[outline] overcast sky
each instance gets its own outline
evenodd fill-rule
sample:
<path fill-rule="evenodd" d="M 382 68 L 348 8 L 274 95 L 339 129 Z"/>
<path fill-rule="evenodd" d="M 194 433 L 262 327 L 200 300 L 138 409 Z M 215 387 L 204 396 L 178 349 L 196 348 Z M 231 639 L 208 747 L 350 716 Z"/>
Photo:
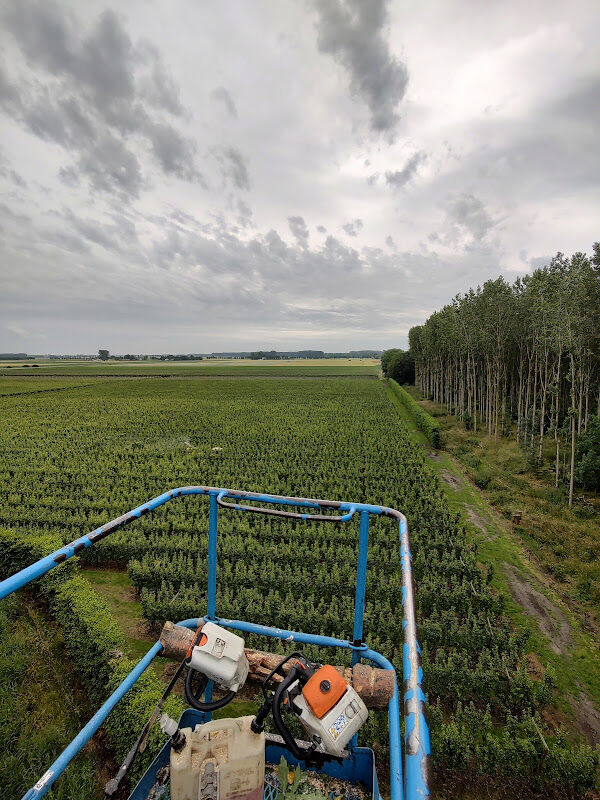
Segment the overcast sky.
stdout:
<path fill-rule="evenodd" d="M 229 0 L 132 0 L 111 4 L 103 0 L 0 0 L 2 37 L 0 44 L 0 351 L 53 352 L 197 352 L 234 349 L 353 348 L 403 346 L 408 330 L 456 294 L 502 273 L 510 279 L 541 264 L 557 252 L 589 251 L 600 235 L 600 6 L 596 0 L 510 0 L 491 4 L 476 0 L 426 0 L 418 3 L 378 0 Z"/>

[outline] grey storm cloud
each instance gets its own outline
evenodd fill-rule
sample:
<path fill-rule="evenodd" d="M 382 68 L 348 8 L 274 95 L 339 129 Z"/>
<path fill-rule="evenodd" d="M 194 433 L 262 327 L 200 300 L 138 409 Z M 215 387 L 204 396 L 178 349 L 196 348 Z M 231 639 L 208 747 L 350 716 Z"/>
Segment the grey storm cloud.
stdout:
<path fill-rule="evenodd" d="M 10 32 L 28 67 L 0 80 L 0 100 L 5 110 L 21 121 L 30 132 L 42 139 L 55 142 L 77 157 L 77 171 L 88 178 L 93 188 L 105 191 L 118 190 L 125 196 L 138 197 L 144 180 L 134 136 L 144 139 L 163 173 L 189 181 L 202 180 L 195 166 L 195 142 L 181 134 L 165 117 L 180 118 L 184 112 L 175 82 L 168 73 L 157 49 L 147 42 L 134 43 L 117 15 L 111 10 L 104 11 L 87 30 L 82 29 L 76 17 L 54 3 L 28 0 L 7 3 L 3 15 L 4 28 Z M 70 176 L 68 165 L 62 178 Z"/>
<path fill-rule="evenodd" d="M 238 114 L 236 105 L 230 93 L 222 86 L 213 90 L 210 97 L 223 104 L 224 108 L 232 118 L 237 118 Z"/>
<path fill-rule="evenodd" d="M 11 169 L 10 165 L 0 149 L 0 176 L 7 179 L 20 188 L 27 188 L 27 183 L 24 178 L 20 175 L 12 168 Z"/>
<path fill-rule="evenodd" d="M 470 232 L 476 241 L 481 241 L 494 226 L 494 222 L 482 202 L 477 198 L 471 194 L 465 193 L 454 199 L 448 206 L 448 213 L 449 219 L 461 226 Z"/>
<path fill-rule="evenodd" d="M 236 188 L 247 191 L 251 188 L 248 166 L 248 160 L 236 148 L 229 146 L 218 151 L 217 157 L 221 165 L 223 176 L 225 179 L 231 181 Z"/>
<path fill-rule="evenodd" d="M 371 126 L 374 131 L 392 134 L 399 118 L 397 108 L 405 93 L 408 83 L 408 72 L 405 64 L 393 56 L 385 38 L 388 17 L 386 0 L 317 0 L 318 18 L 317 27 L 319 51 L 333 56 L 349 73 L 351 91 L 362 99 L 369 107 Z"/>
<path fill-rule="evenodd" d="M 425 154 L 421 152 L 417 152 L 411 156 L 402 169 L 398 171 L 386 171 L 385 175 L 386 179 L 386 183 L 396 189 L 401 188 L 407 184 L 415 175 L 419 165 L 426 159 Z"/>
<path fill-rule="evenodd" d="M 231 226 L 192 227 L 189 214 L 177 211 L 176 216 L 187 224 L 186 229 L 165 217 L 149 243 L 138 237 L 136 220 L 116 212 L 109 218 L 94 220 L 68 212 L 56 216 L 56 229 L 43 232 L 30 225 L 25 229 L 24 221 L 12 220 L 7 241 L 20 240 L 19 269 L 13 272 L 0 303 L 3 313 L 21 295 L 28 298 L 23 327 L 36 318 L 46 319 L 58 303 L 62 314 L 71 319 L 102 319 L 104 323 L 119 320 L 125 303 L 129 322 L 144 321 L 150 312 L 155 320 L 178 326 L 183 319 L 192 320 L 200 307 L 206 323 L 227 330 L 235 322 L 249 326 L 316 323 L 333 326 L 340 331 L 362 330 L 377 334 L 398 319 L 397 297 L 388 288 L 400 282 L 408 306 L 418 306 L 420 294 L 426 289 L 433 303 L 443 302 L 454 289 L 457 269 L 467 282 L 480 276 L 481 252 L 477 251 L 455 260 L 407 252 L 385 253 L 379 248 L 354 248 L 329 235 L 321 246 L 310 248 L 300 241 L 287 245 L 275 229 L 245 239 L 235 234 Z M 53 280 L 40 293 L 38 277 L 31 268 L 31 253 L 40 251 L 49 259 L 57 247 L 65 254 L 53 272 Z M 127 270 L 107 269 L 112 256 L 127 263 Z M 420 319 L 417 310 L 406 318 L 413 324 Z M 63 290 L 66 281 L 73 281 L 71 293 L 65 294 Z"/>
<path fill-rule="evenodd" d="M 289 227 L 292 234 L 296 239 L 299 245 L 306 247 L 309 239 L 309 231 L 304 219 L 300 216 L 289 216 L 288 221 Z"/>
<path fill-rule="evenodd" d="M 346 234 L 352 237 L 357 237 L 363 227 L 363 221 L 358 218 L 343 225 L 342 227 Z"/>
<path fill-rule="evenodd" d="M 168 0 L 134 0 L 111 6 L 107 0 L 3 0 L 0 4 L 0 120 L 3 130 L 0 171 L 0 351 L 95 352 L 100 345 L 114 352 L 200 352 L 214 350 L 378 347 L 405 346 L 408 330 L 457 294 L 501 274 L 513 277 L 547 261 L 547 254 L 589 249 L 598 236 L 600 164 L 600 78 L 592 3 L 561 1 L 543 6 L 508 0 L 499 13 L 493 4 L 480 4 L 475 15 L 468 0 L 456 0 L 454 14 L 439 0 L 434 15 L 427 4 L 398 5 L 386 0 L 318 0 L 314 3 L 238 4 L 235 16 L 225 6 L 179 0 L 177 15 Z"/>

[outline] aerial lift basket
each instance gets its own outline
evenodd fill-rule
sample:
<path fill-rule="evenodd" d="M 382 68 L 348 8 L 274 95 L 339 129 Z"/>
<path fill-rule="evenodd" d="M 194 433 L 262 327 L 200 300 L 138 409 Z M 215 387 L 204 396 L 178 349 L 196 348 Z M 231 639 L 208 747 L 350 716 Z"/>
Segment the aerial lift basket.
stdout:
<path fill-rule="evenodd" d="M 352 665 L 364 661 L 394 673 L 394 690 L 388 704 L 389 767 L 389 788 L 391 800 L 423 800 L 429 796 L 429 733 L 425 716 L 425 696 L 423 692 L 420 648 L 417 638 L 415 602 L 408 529 L 406 517 L 396 509 L 368 504 L 281 496 L 202 486 L 188 486 L 170 490 L 63 547 L 0 583 L 0 599 L 19 589 L 114 532 L 173 499 L 193 495 L 205 496 L 209 501 L 207 610 L 203 620 L 237 631 L 269 637 L 300 645 L 305 644 L 337 648 L 351 652 Z M 360 521 L 354 615 L 352 638 L 347 640 L 266 626 L 249 622 L 218 617 L 216 607 L 218 516 L 220 509 L 265 514 L 276 518 L 343 524 L 358 516 Z M 371 649 L 363 639 L 369 522 L 371 516 L 389 517 L 398 524 L 402 583 L 402 609 L 397 616 L 403 632 L 403 694 L 404 742 L 401 737 L 399 693 L 394 666 L 386 657 Z M 372 749 L 357 746 L 356 735 L 349 745 L 347 756 L 340 760 L 330 760 L 319 766 L 307 765 L 296 759 L 283 742 L 267 741 L 265 757 L 268 763 L 278 764 L 282 755 L 288 764 L 314 770 L 352 784 L 359 784 L 365 794 L 376 800 L 381 798 Z M 158 640 L 39 780 L 24 796 L 22 800 L 37 800 L 46 794 L 71 761 L 100 727 L 111 711 L 147 668 L 164 646 Z M 155 784 L 157 772 L 169 763 L 171 742 L 167 742 L 131 794 L 129 800 L 145 800 Z M 179 727 L 194 727 L 211 719 L 210 713 L 187 708 L 179 723 Z M 177 624 L 195 630 L 202 620 L 189 618 Z M 265 783 L 265 800 L 272 800 L 275 790 L 272 782 Z M 213 686 L 209 683 L 205 696 L 210 698 Z"/>

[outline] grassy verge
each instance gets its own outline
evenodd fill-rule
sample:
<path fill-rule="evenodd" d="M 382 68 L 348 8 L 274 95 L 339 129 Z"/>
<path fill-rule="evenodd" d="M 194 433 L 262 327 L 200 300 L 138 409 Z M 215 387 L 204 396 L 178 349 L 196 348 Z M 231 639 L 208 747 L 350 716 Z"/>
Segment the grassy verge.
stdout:
<path fill-rule="evenodd" d="M 158 637 L 148 631 L 148 623 L 143 618 L 141 604 L 136 596 L 134 587 L 126 572 L 113 569 L 87 568 L 85 572 L 86 579 L 105 600 L 124 635 L 127 649 L 126 655 L 135 660 L 141 658 Z M 213 715 L 215 719 L 244 716 L 257 713 L 259 705 L 249 694 L 243 693 L 245 699 L 233 701 L 224 708 L 216 711 Z M 161 679 L 168 681 L 170 674 L 165 674 L 165 661 L 159 658 L 154 660 L 152 666 Z M 178 683 L 177 692 L 183 694 L 181 681 Z"/>
<path fill-rule="evenodd" d="M 435 413 L 442 426 L 446 447 L 459 453 L 460 463 L 449 451 L 432 452 L 424 435 L 418 429 L 410 413 L 390 391 L 391 399 L 416 440 L 428 450 L 432 470 L 442 482 L 451 508 L 460 515 L 472 546 L 477 548 L 479 561 L 493 566 L 492 586 L 506 597 L 506 612 L 518 629 L 529 631 L 530 667 L 535 671 L 550 668 L 554 671 L 557 687 L 553 708 L 548 712 L 550 724 L 565 724 L 573 733 L 584 734 L 591 743 L 600 741 L 600 651 L 586 616 L 565 597 L 560 585 L 544 569 L 534 549 L 529 547 L 529 537 L 513 531 L 508 520 L 512 511 L 522 510 L 526 521 L 531 508 L 538 505 L 538 498 L 525 492 L 527 481 L 523 473 L 515 475 L 510 470 L 516 455 L 506 441 L 498 445 L 502 452 L 495 451 L 493 443 L 478 438 L 477 466 L 469 469 L 457 444 L 474 435 L 454 430 L 459 425 L 451 419 L 439 415 L 439 410 L 432 403 L 424 403 L 429 413 Z M 492 490 L 482 490 L 473 482 L 487 466 L 503 484 L 501 499 Z M 547 527 L 556 526 L 562 515 L 556 511 L 554 516 L 548 510 Z"/>
<path fill-rule="evenodd" d="M 126 656 L 134 660 L 139 660 L 145 655 L 156 640 L 156 636 L 150 633 L 146 622 L 143 617 L 141 604 L 136 597 L 135 590 L 126 572 L 113 569 L 104 569 L 86 568 L 84 572 L 86 579 L 94 589 L 104 598 L 114 618 L 124 635 L 126 646 Z M 162 677 L 165 663 L 159 659 L 155 659 L 152 666 L 159 676 Z"/>

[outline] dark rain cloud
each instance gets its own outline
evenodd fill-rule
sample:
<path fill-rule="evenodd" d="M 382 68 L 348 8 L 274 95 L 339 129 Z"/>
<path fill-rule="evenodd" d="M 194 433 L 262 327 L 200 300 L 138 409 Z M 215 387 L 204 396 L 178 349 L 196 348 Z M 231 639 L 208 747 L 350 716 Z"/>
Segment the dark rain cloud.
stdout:
<path fill-rule="evenodd" d="M 134 43 L 117 15 L 111 10 L 104 11 L 87 29 L 82 28 L 77 18 L 53 2 L 13 1 L 4 6 L 3 21 L 29 69 L 16 70 L 16 74 L 0 78 L 0 98 L 3 108 L 37 137 L 59 144 L 76 157 L 77 173 L 88 178 L 93 189 L 110 192 L 115 190 L 125 197 L 138 197 L 144 181 L 136 137 L 142 138 L 164 174 L 190 181 L 202 180 L 195 164 L 195 143 L 177 130 L 171 122 L 184 114 L 177 86 L 167 70 L 157 49 L 147 42 Z M 63 180 L 72 180 L 71 164 L 60 173 Z"/>
<path fill-rule="evenodd" d="M 469 193 L 464 193 L 452 200 L 448 207 L 448 215 L 451 220 L 469 232 L 475 240 L 481 241 L 494 226 L 495 223 L 484 205 L 478 198 Z"/>
<path fill-rule="evenodd" d="M 363 227 L 363 222 L 361 219 L 357 218 L 343 225 L 342 228 L 348 236 L 354 237 L 358 236 Z"/>
<path fill-rule="evenodd" d="M 251 185 L 248 167 L 249 163 L 247 158 L 233 146 L 229 146 L 218 151 L 217 157 L 221 165 L 223 176 L 227 181 L 229 181 L 238 189 L 246 191 L 250 190 Z"/>
<path fill-rule="evenodd" d="M 213 90 L 211 97 L 222 104 L 227 113 L 233 118 L 237 118 L 238 114 L 236 105 L 231 95 L 227 90 L 227 89 L 221 86 Z"/>
<path fill-rule="evenodd" d="M 170 6 L 165 0 L 154 3 L 157 15 L 145 13 L 145 0 L 135 0 L 99 15 L 101 2 L 5 0 L 0 5 L 3 29 L 0 98 L 7 134 L 0 175 L 4 196 L 0 219 L 0 349 L 33 352 L 95 352 L 99 346 L 128 352 L 315 347 L 344 350 L 350 347 L 403 345 L 408 329 L 456 294 L 506 271 L 523 272 L 547 261 L 546 253 L 588 248 L 595 237 L 600 160 L 597 138 L 600 86 L 597 65 L 587 54 L 594 33 L 589 12 L 524 9 L 513 0 L 504 30 L 491 30 L 495 12 L 484 5 L 464 29 L 461 15 L 447 15 L 443 24 L 418 6 L 394 14 L 392 34 L 387 33 L 388 1 L 318 0 L 317 12 L 307 12 L 308 4 L 283 4 L 277 14 L 243 7 L 235 19 L 190 0 L 184 0 L 184 11 L 148 43 Z M 407 72 L 391 51 L 390 40 L 415 55 L 413 95 L 402 102 Z M 374 141 L 356 122 L 356 106 L 348 102 L 348 84 L 374 130 L 384 133 Z M 213 31 L 199 49 L 196 29 Z M 257 28 L 265 46 L 256 51 Z M 208 190 L 203 189 L 199 169 L 207 176 Z M 401 130 L 402 142 L 387 145 Z M 441 57 L 427 59 L 427 47 Z M 444 38 L 443 58 L 436 37 Z"/>
<path fill-rule="evenodd" d="M 400 171 L 386 171 L 385 175 L 386 179 L 386 183 L 396 189 L 401 188 L 407 184 L 415 175 L 419 166 L 425 159 L 425 156 L 423 152 L 418 152 L 412 155 Z"/>
<path fill-rule="evenodd" d="M 120 214 L 99 221 L 67 212 L 56 216 L 56 229 L 42 230 L 24 221 L 11 218 L 9 234 L 3 246 L 24 238 L 25 230 L 29 244 L 19 249 L 19 269 L 14 270 L 0 304 L 9 307 L 19 296 L 29 298 L 24 317 L 52 314 L 60 306 L 62 315 L 78 314 L 89 306 L 94 324 L 119 319 L 126 303 L 130 319 L 146 320 L 150 309 L 157 319 L 177 321 L 194 319 L 199 303 L 203 310 L 205 324 L 217 325 L 225 336 L 233 322 L 244 322 L 244 331 L 257 325 L 285 323 L 300 326 L 308 319 L 349 329 L 354 327 L 375 334 L 403 314 L 388 287 L 400 284 L 408 309 L 426 290 L 433 308 L 455 290 L 458 274 L 461 289 L 480 277 L 483 253 L 493 274 L 497 266 L 486 249 L 443 259 L 437 255 L 402 252 L 387 253 L 378 248 L 348 246 L 330 234 L 323 244 L 311 248 L 299 241 L 287 245 L 275 229 L 243 239 L 229 227 L 214 226 L 212 230 L 192 229 L 184 212 L 187 229 L 166 218 L 147 244 L 137 236 L 136 221 Z M 31 253 L 50 254 L 53 246 L 62 246 L 67 256 L 55 265 L 52 281 L 42 289 L 30 263 Z M 120 299 L 110 311 L 104 304 L 94 307 L 87 302 L 98 291 L 97 284 L 102 286 L 102 297 Z M 127 259 L 128 271 L 107 268 L 112 252 Z M 61 287 L 76 274 L 77 278 L 66 296 Z M 90 253 L 83 266 L 78 255 L 86 251 Z M 161 302 L 168 292 L 169 303 Z"/>
<path fill-rule="evenodd" d="M 374 131 L 392 134 L 399 119 L 397 108 L 405 93 L 408 83 L 408 72 L 405 64 L 392 55 L 386 37 L 388 17 L 386 0 L 318 0 L 317 43 L 320 51 L 332 55 L 349 73 L 351 91 L 365 102 L 369 109 L 371 126 Z"/>
<path fill-rule="evenodd" d="M 299 245 L 303 247 L 307 246 L 309 238 L 309 230 L 302 216 L 289 216 L 288 221 L 289 227 L 292 234 L 296 239 Z"/>

